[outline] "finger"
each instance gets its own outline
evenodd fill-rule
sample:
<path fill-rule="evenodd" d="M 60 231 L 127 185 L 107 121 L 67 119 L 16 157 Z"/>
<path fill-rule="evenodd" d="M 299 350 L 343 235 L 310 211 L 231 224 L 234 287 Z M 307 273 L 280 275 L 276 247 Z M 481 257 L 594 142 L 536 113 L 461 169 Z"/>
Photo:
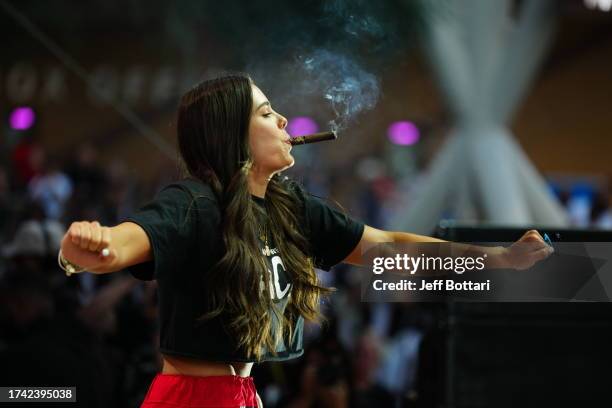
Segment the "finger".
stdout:
<path fill-rule="evenodd" d="M 534 229 L 530 230 L 529 229 L 528 233 L 536 236 L 541 237 L 540 233 L 538 233 L 540 232 Z"/>
<path fill-rule="evenodd" d="M 99 222 L 95 221 L 90 224 L 91 233 L 92 235 L 91 240 L 88 246 L 89 250 L 94 252 L 100 250 L 102 238 L 102 231 Z"/>
<path fill-rule="evenodd" d="M 524 236 L 520 241 L 522 243 L 532 245 L 541 243 L 545 243 L 546 242 L 532 235 L 528 236 Z"/>
<path fill-rule="evenodd" d="M 527 241 L 522 241 L 525 245 L 525 247 L 532 251 L 538 250 L 544 248 L 545 248 L 550 246 L 544 241 L 540 240 L 538 240 L 534 238 Z"/>
<path fill-rule="evenodd" d="M 541 242 L 534 242 L 530 244 L 529 248 L 529 252 L 530 254 L 534 254 L 538 252 L 543 250 L 546 251 L 550 251 L 551 247 L 545 243 Z"/>
<path fill-rule="evenodd" d="M 80 227 L 79 223 L 75 222 L 74 221 L 71 225 L 69 233 L 71 242 L 76 245 L 80 245 L 81 236 Z"/>
<path fill-rule="evenodd" d="M 546 258 L 551 255 L 554 251 L 551 247 L 547 246 L 547 247 L 541 249 L 533 252 L 530 257 L 535 261 L 533 262 L 537 262 Z"/>
<path fill-rule="evenodd" d="M 102 239 L 101 243 L 100 250 L 107 248 L 109 248 L 111 244 L 111 232 L 109 227 L 103 227 L 101 228 L 102 234 Z"/>
<path fill-rule="evenodd" d="M 518 252 L 526 253 L 530 253 L 541 249 L 547 247 L 546 243 L 530 239 L 523 239 L 518 241 L 512 245 Z"/>
<path fill-rule="evenodd" d="M 87 250 L 90 242 L 91 240 L 92 235 L 89 223 L 87 222 L 82 222 L 80 226 L 81 228 L 81 235 L 80 248 Z"/>
<path fill-rule="evenodd" d="M 544 242 L 544 240 L 540 233 L 538 231 L 534 230 L 529 230 L 531 231 L 526 232 L 523 237 L 526 239 L 524 240 L 533 241 L 540 241 Z"/>
<path fill-rule="evenodd" d="M 539 249 L 548 246 L 546 242 L 538 232 L 533 230 L 526 233 L 520 241 L 529 245 L 534 249 Z"/>

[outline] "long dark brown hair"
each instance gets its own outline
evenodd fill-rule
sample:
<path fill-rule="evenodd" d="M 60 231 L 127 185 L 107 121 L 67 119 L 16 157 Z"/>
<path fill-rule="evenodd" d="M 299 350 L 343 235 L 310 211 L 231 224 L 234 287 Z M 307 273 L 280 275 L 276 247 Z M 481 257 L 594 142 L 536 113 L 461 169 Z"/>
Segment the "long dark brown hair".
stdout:
<path fill-rule="evenodd" d="M 268 283 L 270 277 L 257 240 L 258 233 L 261 229 L 261 209 L 253 202 L 248 188 L 247 177 L 250 160 L 248 131 L 253 103 L 251 79 L 247 75 L 233 74 L 201 82 L 182 97 L 178 112 L 177 127 L 179 150 L 188 174 L 211 186 L 218 200 L 222 216 L 221 227 L 225 252 L 219 262 L 203 275 L 205 294 L 209 308 L 199 319 L 205 320 L 223 315 L 226 327 L 250 357 L 261 359 L 264 348 L 273 353 L 281 336 L 291 342 L 295 321 L 300 315 L 309 320 L 320 320 L 319 301 L 321 295 L 329 294 L 332 290 L 319 285 L 307 241 L 302 230 L 300 202 L 279 174 L 274 175 L 267 186 L 265 205 L 268 220 L 266 227 L 280 251 L 292 288 L 285 313 L 280 315 L 274 307 Z M 280 326 L 274 336 L 272 332 L 272 313 L 276 313 Z"/>

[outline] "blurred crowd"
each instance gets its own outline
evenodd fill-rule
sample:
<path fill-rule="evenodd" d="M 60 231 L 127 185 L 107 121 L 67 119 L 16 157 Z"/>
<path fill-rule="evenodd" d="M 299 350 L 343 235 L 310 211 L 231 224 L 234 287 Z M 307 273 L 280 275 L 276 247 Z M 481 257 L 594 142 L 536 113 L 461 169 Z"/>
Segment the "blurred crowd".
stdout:
<path fill-rule="evenodd" d="M 38 385 L 77 386 L 78 405 L 90 407 L 135 407 L 141 402 L 153 377 L 160 369 L 160 357 L 157 350 L 157 304 L 155 282 L 139 282 L 125 272 L 103 275 L 84 273 L 66 277 L 57 265 L 57 254 L 65 229 L 72 221 L 97 220 L 103 225 L 112 226 L 153 197 L 158 189 L 176 176 L 175 168 L 162 168 L 153 182 L 143 183 L 119 160 L 102 166 L 94 145 L 84 143 L 70 157 L 55 157 L 33 139 L 25 137 L 0 159 L 0 347 L 1 385 Z M 266 407 L 408 407 L 423 404 L 424 379 L 416 374 L 425 372 L 432 362 L 422 360 L 424 342 L 437 328 L 436 309 L 429 305 L 360 302 L 360 279 L 355 268 L 340 264 L 333 272 L 319 275 L 324 283 L 340 290 L 322 304 L 327 318 L 323 325 L 308 325 L 305 335 L 306 356 L 289 362 L 256 364 L 253 375 Z M 317 195 L 328 195 L 347 205 L 352 215 L 373 226 L 383 226 L 393 206 L 400 183 L 384 171 L 368 172 L 360 180 L 359 190 L 347 192 L 338 172 L 325 179 L 297 168 L 294 175 Z M 612 229 L 611 193 L 582 185 L 568 190 L 556 189 L 557 196 L 566 205 L 575 226 Z"/>

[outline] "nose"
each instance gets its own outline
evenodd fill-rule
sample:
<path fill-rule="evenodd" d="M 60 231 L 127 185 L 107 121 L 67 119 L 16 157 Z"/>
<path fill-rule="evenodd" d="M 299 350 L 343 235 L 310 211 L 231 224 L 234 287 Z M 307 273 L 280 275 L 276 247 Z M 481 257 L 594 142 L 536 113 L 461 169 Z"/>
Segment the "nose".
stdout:
<path fill-rule="evenodd" d="M 285 117 L 280 114 L 278 114 L 279 122 L 279 127 L 280 129 L 284 129 L 287 127 L 288 121 Z"/>

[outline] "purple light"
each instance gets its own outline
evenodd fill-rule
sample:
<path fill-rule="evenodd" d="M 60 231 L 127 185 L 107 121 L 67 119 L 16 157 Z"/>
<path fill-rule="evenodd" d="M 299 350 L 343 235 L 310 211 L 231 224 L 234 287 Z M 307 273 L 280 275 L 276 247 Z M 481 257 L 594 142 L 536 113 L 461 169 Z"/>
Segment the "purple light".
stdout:
<path fill-rule="evenodd" d="M 17 107 L 11 112 L 9 121 L 12 129 L 21 131 L 31 128 L 35 121 L 35 114 L 32 108 L 28 107 Z"/>
<path fill-rule="evenodd" d="M 418 129 L 412 122 L 406 121 L 398 121 L 391 124 L 388 129 L 388 136 L 391 142 L 398 145 L 412 145 L 418 142 L 420 138 L 420 133 Z"/>
<path fill-rule="evenodd" d="M 312 118 L 308 117 L 295 117 L 288 121 L 287 132 L 293 137 L 316 133 L 319 128 L 316 122 Z"/>

